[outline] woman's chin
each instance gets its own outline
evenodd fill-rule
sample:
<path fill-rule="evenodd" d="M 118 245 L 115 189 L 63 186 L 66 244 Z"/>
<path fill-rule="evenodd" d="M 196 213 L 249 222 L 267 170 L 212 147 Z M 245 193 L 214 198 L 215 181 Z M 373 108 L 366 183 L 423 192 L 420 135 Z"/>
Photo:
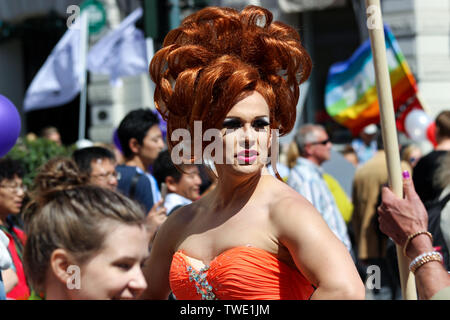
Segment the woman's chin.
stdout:
<path fill-rule="evenodd" d="M 240 163 L 236 162 L 231 166 L 234 172 L 239 175 L 247 175 L 254 174 L 260 172 L 262 172 L 261 171 L 265 165 L 260 162 L 256 161 L 252 163 Z"/>
<path fill-rule="evenodd" d="M 236 157 L 232 163 L 228 162 L 229 163 L 220 164 L 214 163 L 219 175 L 229 175 L 240 176 L 253 175 L 259 173 L 260 175 L 265 165 L 259 158 L 255 161 L 251 162 L 238 161 Z"/>

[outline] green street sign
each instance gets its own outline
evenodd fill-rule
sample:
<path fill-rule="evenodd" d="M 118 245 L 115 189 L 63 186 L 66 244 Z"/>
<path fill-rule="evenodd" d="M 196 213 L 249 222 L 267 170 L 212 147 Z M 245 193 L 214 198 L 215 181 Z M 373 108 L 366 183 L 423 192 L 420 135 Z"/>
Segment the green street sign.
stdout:
<path fill-rule="evenodd" d="M 106 11 L 102 3 L 97 0 L 85 0 L 81 5 L 81 11 L 85 11 L 88 13 L 89 29 L 89 34 L 95 34 L 101 31 L 106 24 Z"/>

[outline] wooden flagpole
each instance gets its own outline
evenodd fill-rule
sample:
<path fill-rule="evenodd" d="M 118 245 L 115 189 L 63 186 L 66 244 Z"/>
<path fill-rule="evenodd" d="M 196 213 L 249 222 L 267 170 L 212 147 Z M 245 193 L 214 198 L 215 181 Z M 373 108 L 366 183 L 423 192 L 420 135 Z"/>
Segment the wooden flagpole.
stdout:
<path fill-rule="evenodd" d="M 380 112 L 380 121 L 382 132 L 382 137 L 384 143 L 390 188 L 398 197 L 403 198 L 402 181 L 399 150 L 395 120 L 392 92 L 387 62 L 385 40 L 381 9 L 380 0 L 366 0 L 367 26 L 369 31 L 375 71 L 376 83 Z M 408 270 L 408 263 L 402 252 L 402 248 L 396 245 L 403 299 L 410 300 L 417 300 L 414 277 Z"/>

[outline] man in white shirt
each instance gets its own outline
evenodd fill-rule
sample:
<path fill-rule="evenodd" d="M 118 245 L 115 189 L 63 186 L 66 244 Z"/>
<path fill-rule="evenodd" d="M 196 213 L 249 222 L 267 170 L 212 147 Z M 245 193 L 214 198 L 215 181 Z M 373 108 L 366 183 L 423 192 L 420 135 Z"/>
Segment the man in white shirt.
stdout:
<path fill-rule="evenodd" d="M 324 170 L 321 168 L 321 164 L 330 158 L 330 152 L 332 145 L 327 133 L 321 125 L 306 124 L 299 128 L 295 138 L 300 154 L 296 164 L 291 170 L 287 182 L 291 187 L 311 202 L 316 209 L 320 212 L 325 221 L 333 232 L 344 244 L 351 253 L 352 247 L 345 222 L 338 208 L 333 196 L 326 183 L 323 177 Z"/>

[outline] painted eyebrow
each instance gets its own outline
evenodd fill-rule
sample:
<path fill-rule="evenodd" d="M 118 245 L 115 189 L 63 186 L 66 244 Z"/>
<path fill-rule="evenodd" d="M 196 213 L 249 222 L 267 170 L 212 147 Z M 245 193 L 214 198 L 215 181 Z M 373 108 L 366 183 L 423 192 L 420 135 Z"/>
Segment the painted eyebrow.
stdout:
<path fill-rule="evenodd" d="M 265 120 L 269 121 L 269 117 L 265 115 L 260 115 L 262 116 L 257 116 L 251 121 L 258 120 Z M 227 117 L 224 119 L 224 123 L 226 121 L 236 120 L 240 120 L 243 119 L 237 116 L 230 116 L 232 117 Z"/>
<path fill-rule="evenodd" d="M 269 122 L 269 117 L 267 116 L 258 116 L 260 117 L 256 117 L 254 120 L 254 121 L 257 120 L 263 120 L 267 122 Z"/>

